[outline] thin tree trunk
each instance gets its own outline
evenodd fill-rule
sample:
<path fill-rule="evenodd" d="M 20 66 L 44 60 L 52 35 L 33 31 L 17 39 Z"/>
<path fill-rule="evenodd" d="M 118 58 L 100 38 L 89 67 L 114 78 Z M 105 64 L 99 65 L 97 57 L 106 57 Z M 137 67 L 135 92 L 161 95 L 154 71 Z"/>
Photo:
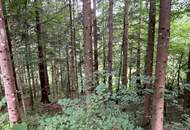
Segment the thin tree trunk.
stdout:
<path fill-rule="evenodd" d="M 151 122 L 152 122 L 151 126 L 152 130 L 163 130 L 163 125 L 164 101 L 164 92 L 166 80 L 166 71 L 168 56 L 169 39 L 170 33 L 170 26 L 171 8 L 171 0 L 160 0 L 160 13 L 159 26 L 159 30 L 158 35 L 159 33 L 158 40 L 157 51 L 157 55 L 155 75 L 156 79 L 155 80 L 154 87 L 152 111 L 152 117 Z"/>
<path fill-rule="evenodd" d="M 80 55 L 79 69 L 80 79 L 81 93 L 82 94 L 84 94 L 84 85 L 83 81 L 82 68 L 83 60 L 82 56 L 82 52 L 81 51 L 79 55 Z M 81 45 L 79 45 L 79 50 L 81 50 L 81 46 L 80 48 Z"/>
<path fill-rule="evenodd" d="M 103 53 L 103 82 L 105 85 L 106 81 L 106 71 L 105 73 L 106 69 L 106 40 L 105 36 L 106 38 L 105 34 L 106 36 L 105 29 L 107 27 L 104 27 L 103 31 L 104 29 L 102 38 L 103 46 L 103 51 L 102 49 Z"/>
<path fill-rule="evenodd" d="M 123 40 L 123 69 L 122 73 L 123 71 L 122 76 L 122 85 L 127 85 L 128 81 L 128 0 L 125 0 L 124 16 L 124 25 Z"/>
<path fill-rule="evenodd" d="M 96 10 L 97 6 L 96 8 L 96 0 L 93 0 L 93 7 L 94 5 L 93 11 L 94 15 L 93 16 L 93 31 L 94 45 L 94 65 L 95 79 L 95 86 L 99 85 L 98 69 L 98 48 L 97 33 L 97 23 Z"/>
<path fill-rule="evenodd" d="M 75 51 L 74 53 L 75 49 L 74 44 L 75 44 L 74 37 L 74 32 L 75 34 L 74 29 L 73 19 L 72 6 L 72 2 L 73 1 L 69 0 L 69 4 L 70 18 L 70 48 L 69 46 L 70 52 L 69 50 L 70 54 L 70 59 L 69 57 L 70 62 L 68 63 L 70 63 L 69 67 L 71 68 L 69 68 L 70 74 L 70 87 L 69 91 L 70 90 L 69 92 L 70 98 L 74 98 L 78 96 L 78 90 L 76 80 L 75 61 Z"/>
<path fill-rule="evenodd" d="M 184 101 L 183 105 L 184 109 L 185 110 L 190 107 L 190 91 L 186 89 L 185 88 L 184 97 Z M 189 47 L 189 51 L 188 62 L 188 68 L 187 73 L 186 82 L 189 86 L 190 82 L 190 49 Z"/>
<path fill-rule="evenodd" d="M 180 80 L 181 70 L 182 64 L 183 54 L 183 52 L 179 58 L 178 63 L 179 61 L 178 65 L 177 78 L 177 85 L 179 88 L 180 84 Z M 179 89 L 179 91 L 180 91 L 180 90 Z"/>
<path fill-rule="evenodd" d="M 130 50 L 130 56 L 129 69 L 129 82 L 131 85 L 132 77 L 132 60 L 131 62 L 132 58 L 131 59 L 132 55 L 132 47 Z"/>
<path fill-rule="evenodd" d="M 41 87 L 41 102 L 44 103 L 50 103 L 48 95 L 49 88 L 48 77 L 46 61 L 45 56 L 45 47 L 42 42 L 41 39 L 42 41 L 42 34 L 41 36 L 42 31 L 40 19 L 40 12 L 38 0 L 35 0 L 36 8 L 36 31 L 37 37 L 38 49 L 39 65 L 39 72 Z"/>
<path fill-rule="evenodd" d="M 107 30 L 106 27 L 107 29 L 106 24 L 106 13 L 105 15 L 106 12 L 104 8 L 103 9 L 103 17 L 104 15 L 103 20 L 103 27 L 102 31 L 103 29 L 102 33 L 103 33 L 102 39 L 102 43 L 103 49 L 102 47 L 103 51 L 102 49 L 103 53 L 103 63 L 102 61 L 103 65 L 103 83 L 106 84 L 106 62 L 107 64 L 106 57 L 106 36 L 107 32 L 105 31 Z M 103 4 L 105 4 L 105 0 L 103 2 Z"/>
<path fill-rule="evenodd" d="M 32 65 L 31 68 L 31 74 L 32 82 L 32 86 L 34 97 L 35 100 L 37 97 L 36 90 L 35 79 L 34 74 L 34 70 L 33 66 L 35 65 Z"/>
<path fill-rule="evenodd" d="M 32 111 L 34 109 L 34 105 L 32 104 L 34 104 L 33 93 L 32 89 L 31 78 L 30 65 L 29 60 L 31 57 L 31 52 L 30 43 L 27 41 L 29 40 L 28 37 L 28 26 L 27 19 L 24 19 L 24 27 L 25 31 L 22 38 L 23 38 L 23 39 L 25 43 L 26 57 L 26 66 L 28 81 L 29 90 L 31 101 L 31 107 Z M 27 1 L 25 1 L 25 11 L 27 11 Z"/>
<path fill-rule="evenodd" d="M 108 60 L 108 87 L 111 94 L 112 94 L 112 54 L 113 38 L 113 0 L 109 0 L 109 11 L 108 26 L 109 31 L 108 44 L 108 58 L 107 56 Z"/>
<path fill-rule="evenodd" d="M 7 103 L 8 109 L 9 119 L 11 123 L 17 123 L 21 120 L 19 110 L 17 105 L 18 105 L 16 93 L 16 84 L 15 80 L 16 80 L 14 76 L 13 70 L 13 66 L 12 64 L 10 52 L 8 42 L 7 35 L 4 18 L 3 14 L 2 1 L 0 1 L 0 30 L 1 28 L 0 35 L 0 66 L 2 74 L 2 78 L 5 91 L 5 96 Z"/>
<path fill-rule="evenodd" d="M 138 38 L 137 53 L 137 78 L 136 82 L 138 86 L 138 88 L 141 84 L 140 76 L 141 64 L 141 35 L 142 21 L 142 0 L 138 1 L 140 2 L 139 5 L 140 3 L 139 8 L 139 25 Z"/>
<path fill-rule="evenodd" d="M 148 41 L 146 49 L 145 66 L 145 76 L 147 76 L 148 80 L 148 82 L 144 84 L 144 87 L 148 89 L 151 89 L 152 87 L 152 81 L 153 65 L 153 60 L 154 48 L 155 32 L 156 16 L 156 1 L 154 0 L 150 0 L 149 3 L 150 3 L 149 7 L 149 17 L 148 34 Z M 152 104 L 151 106 L 152 100 L 152 94 L 148 93 L 149 94 L 145 94 L 144 101 L 144 124 L 150 124 L 151 114 L 151 110 Z"/>
<path fill-rule="evenodd" d="M 119 92 L 120 86 L 121 76 L 123 61 L 122 63 L 123 55 L 123 44 L 121 45 L 120 56 L 120 63 L 119 68 L 118 79 L 118 83 L 117 87 L 116 92 Z"/>
<path fill-rule="evenodd" d="M 69 71 L 70 73 L 69 68 L 69 57 L 68 59 L 69 55 L 68 50 L 68 46 L 66 46 L 66 59 L 67 73 L 67 86 L 65 86 L 65 90 L 64 94 L 66 98 L 69 98 L 69 94 L 70 84 L 70 75 Z"/>
<path fill-rule="evenodd" d="M 83 0 L 83 7 L 84 21 L 83 19 L 84 23 L 84 39 L 83 37 L 84 41 L 84 64 L 85 80 L 85 87 L 86 87 L 85 91 L 87 95 L 92 93 L 94 90 L 95 89 L 93 83 L 93 64 L 92 47 L 92 22 L 91 22 L 92 20 L 91 11 L 92 13 L 91 8 L 91 0 Z"/>

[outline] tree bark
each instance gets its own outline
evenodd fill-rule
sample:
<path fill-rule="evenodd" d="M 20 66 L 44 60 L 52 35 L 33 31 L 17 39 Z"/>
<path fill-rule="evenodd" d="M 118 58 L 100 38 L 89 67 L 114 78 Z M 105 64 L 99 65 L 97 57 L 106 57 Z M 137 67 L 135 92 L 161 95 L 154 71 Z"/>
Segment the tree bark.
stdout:
<path fill-rule="evenodd" d="M 35 0 L 36 8 L 36 31 L 37 37 L 38 49 L 39 65 L 39 72 L 41 87 L 41 102 L 44 103 L 50 103 L 48 95 L 49 91 L 48 89 L 49 89 L 48 77 L 46 61 L 45 56 L 45 47 L 42 42 L 41 39 L 42 41 L 42 30 L 40 22 L 41 21 L 40 18 L 40 12 L 38 0 Z"/>
<path fill-rule="evenodd" d="M 109 11 L 108 26 L 109 31 L 108 40 L 108 56 L 107 54 L 108 62 L 108 87 L 111 94 L 112 94 L 112 54 L 113 38 L 113 0 L 109 0 Z"/>
<path fill-rule="evenodd" d="M 186 89 L 184 93 L 184 101 L 183 105 L 184 109 L 185 110 L 190 107 L 190 91 Z M 187 73 L 186 82 L 189 86 L 190 82 L 190 48 L 189 50 L 188 63 L 188 68 Z"/>
<path fill-rule="evenodd" d="M 91 8 L 91 0 L 83 0 L 83 7 L 84 21 L 83 19 L 84 23 L 84 64 L 85 80 L 85 87 L 86 87 L 85 91 L 87 95 L 93 92 L 94 91 L 93 78 L 93 64 L 92 47 L 92 20 L 91 11 L 92 13 Z"/>
<path fill-rule="evenodd" d="M 12 47 L 10 34 L 9 30 L 8 21 L 6 17 L 4 17 L 5 25 L 7 36 L 8 44 L 11 57 L 12 64 L 13 70 L 13 74 L 15 78 L 15 84 L 17 96 L 19 103 L 21 103 L 21 96 L 17 83 L 17 79 L 16 81 L 17 77 L 15 70 L 15 67 L 13 55 Z M 7 14 L 6 11 L 6 9 L 4 5 L 4 0 L 3 2 L 3 9 L 5 16 Z"/>
<path fill-rule="evenodd" d="M 95 74 L 94 72 L 95 78 L 95 86 L 99 85 L 98 69 L 98 48 L 97 33 L 97 23 L 96 10 L 97 6 L 96 8 L 96 0 L 93 0 L 93 7 L 94 5 L 93 11 L 94 15 L 93 16 L 93 31 L 94 45 L 94 70 Z"/>
<path fill-rule="evenodd" d="M 141 81 L 140 77 L 141 65 L 141 35 L 142 21 L 142 0 L 138 1 L 140 2 L 139 5 L 139 25 L 138 38 L 137 53 L 137 65 L 136 63 L 137 67 L 136 65 L 137 69 L 137 73 L 136 71 L 137 75 L 136 74 L 137 77 L 137 81 L 136 79 L 137 87 L 139 87 L 140 90 Z"/>
<path fill-rule="evenodd" d="M 15 80 L 16 80 L 14 76 L 13 70 L 13 66 L 12 64 L 10 52 L 8 42 L 7 35 L 4 18 L 3 14 L 2 1 L 0 1 L 0 30 L 1 28 L 0 35 L 0 66 L 2 74 L 2 78 L 5 91 L 5 96 L 7 103 L 8 109 L 9 119 L 11 123 L 17 123 L 21 120 L 19 110 L 17 105 L 18 105 L 16 93 L 16 84 Z"/>
<path fill-rule="evenodd" d="M 154 85 L 153 102 L 151 126 L 152 130 L 163 130 L 163 124 L 164 100 L 164 92 L 166 80 L 166 71 L 168 56 L 169 39 L 170 33 L 170 26 L 171 8 L 171 0 L 160 0 L 160 11 L 159 26 L 159 30 L 158 34 L 159 34 L 158 38 L 157 53 L 156 65 L 155 76 L 156 77 Z"/>
<path fill-rule="evenodd" d="M 74 32 L 75 34 L 74 30 L 75 32 L 73 21 L 72 5 L 72 1 L 70 0 L 69 0 L 69 4 L 70 20 L 70 44 L 69 48 L 70 56 L 69 54 L 70 58 L 69 57 L 70 62 L 68 63 L 70 63 L 69 67 L 71 68 L 69 68 L 70 74 L 70 87 L 69 96 L 70 98 L 74 98 L 78 96 L 78 91 L 76 75 L 75 67 L 76 69 L 75 62 L 75 47 L 74 43 L 75 45 L 74 36 L 75 35 Z"/>
<path fill-rule="evenodd" d="M 122 85 L 127 85 L 128 81 L 128 0 L 125 0 L 124 16 L 124 26 L 123 41 L 123 66 L 122 81 Z"/>
<path fill-rule="evenodd" d="M 145 76 L 147 77 L 148 83 L 147 81 L 144 85 L 145 88 L 150 89 L 152 88 L 152 81 L 153 65 L 153 60 L 154 48 L 155 32 L 156 16 L 156 1 L 154 0 L 149 0 L 149 16 L 148 33 L 148 41 L 146 49 L 145 66 Z M 149 94 L 145 94 L 144 101 L 144 124 L 150 124 L 151 114 L 151 110 L 152 104 L 151 106 L 152 99 L 152 94 L 148 93 Z"/>

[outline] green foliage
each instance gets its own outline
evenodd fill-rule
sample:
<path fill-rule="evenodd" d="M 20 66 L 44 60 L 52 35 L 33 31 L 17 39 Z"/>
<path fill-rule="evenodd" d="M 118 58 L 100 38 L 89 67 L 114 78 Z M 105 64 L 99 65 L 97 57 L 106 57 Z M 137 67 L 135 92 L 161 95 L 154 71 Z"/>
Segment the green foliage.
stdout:
<path fill-rule="evenodd" d="M 1 98 L 3 99 L 0 101 L 0 111 L 5 105 L 6 107 L 6 102 L 5 98 Z"/>
<path fill-rule="evenodd" d="M 13 130 L 28 130 L 26 122 L 25 122 L 18 124 L 14 124 L 13 126 Z"/>
<path fill-rule="evenodd" d="M 96 94 L 93 94 L 85 97 L 85 100 L 81 98 L 82 99 L 75 99 L 73 100 L 69 99 L 65 99 L 59 100 L 59 104 L 63 107 L 63 114 L 54 116 L 45 117 L 44 119 L 40 120 L 40 126 L 46 130 L 51 129 L 55 130 L 57 129 L 82 130 L 86 129 L 91 130 L 110 130 L 113 128 L 121 130 L 139 130 L 142 128 L 136 127 L 135 127 L 131 121 L 129 121 L 128 115 L 120 110 L 118 104 L 117 106 L 114 102 L 110 101 L 110 94 L 106 92 L 109 91 L 104 87 L 98 86 L 97 89 Z"/>
<path fill-rule="evenodd" d="M 169 124 L 166 125 L 166 127 L 176 130 L 189 130 L 190 128 L 190 119 L 189 115 L 185 114 L 183 116 L 182 114 L 182 119 L 178 122 L 173 122 Z"/>

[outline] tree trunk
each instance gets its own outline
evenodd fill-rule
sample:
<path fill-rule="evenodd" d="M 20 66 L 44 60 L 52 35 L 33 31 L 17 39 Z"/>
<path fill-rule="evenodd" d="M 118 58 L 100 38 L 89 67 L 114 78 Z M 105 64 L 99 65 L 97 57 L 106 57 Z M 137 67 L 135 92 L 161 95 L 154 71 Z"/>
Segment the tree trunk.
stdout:
<path fill-rule="evenodd" d="M 83 7 L 84 21 L 83 19 L 84 23 L 84 64 L 85 80 L 85 85 L 86 89 L 85 90 L 87 95 L 93 92 L 94 91 L 93 78 L 93 64 L 92 47 L 92 20 L 91 11 L 92 13 L 91 8 L 91 0 L 83 0 Z"/>
<path fill-rule="evenodd" d="M 149 11 L 149 17 L 148 34 L 148 41 L 146 49 L 145 66 L 145 75 L 148 79 L 148 83 L 147 81 L 144 85 L 145 88 L 150 89 L 152 88 L 152 80 L 153 66 L 153 62 L 154 46 L 155 32 L 156 16 L 156 1 L 154 0 L 150 0 Z M 144 101 L 144 124 L 150 124 L 151 114 L 151 110 L 152 94 L 148 93 L 149 94 L 145 94 Z"/>
<path fill-rule="evenodd" d="M 69 4 L 70 18 L 70 44 L 69 49 L 70 55 L 69 53 L 70 59 L 69 57 L 70 62 L 68 63 L 70 63 L 69 67 L 71 68 L 69 68 L 70 74 L 70 87 L 69 96 L 70 98 L 74 98 L 78 96 L 78 91 L 76 79 L 76 74 L 75 67 L 76 69 L 75 62 L 75 50 L 74 43 L 75 45 L 74 36 L 75 31 L 74 28 L 73 19 L 72 6 L 72 2 L 73 1 L 69 0 Z"/>
<path fill-rule="evenodd" d="M 66 49 L 66 61 L 67 75 L 67 86 L 65 86 L 65 89 L 64 94 L 66 98 L 69 98 L 69 94 L 70 84 L 70 75 L 69 71 L 70 73 L 69 68 L 69 60 L 68 56 L 69 58 L 68 46 L 67 44 Z"/>
<path fill-rule="evenodd" d="M 37 37 L 38 49 L 39 65 L 39 72 L 41 87 L 41 102 L 44 103 L 50 103 L 48 96 L 48 87 L 49 89 L 48 77 L 46 61 L 45 56 L 45 47 L 42 42 L 41 39 L 42 41 L 42 30 L 40 22 L 41 21 L 40 18 L 40 12 L 38 0 L 35 0 L 36 8 L 36 31 Z"/>
<path fill-rule="evenodd" d="M 106 12 L 104 8 L 103 9 L 103 17 L 104 15 L 103 20 L 103 25 L 102 34 L 103 32 L 102 39 L 102 45 L 103 49 L 102 47 L 103 55 L 103 62 L 102 60 L 103 66 L 103 83 L 106 84 L 106 62 L 107 64 L 106 57 L 106 44 L 107 40 L 106 42 L 106 36 L 107 32 L 105 31 L 107 30 L 106 27 L 107 29 L 106 24 L 106 13 L 105 15 Z M 103 4 L 105 4 L 105 0 L 103 2 Z"/>
<path fill-rule="evenodd" d="M 4 17 L 5 26 L 7 35 L 8 44 L 11 57 L 12 64 L 13 70 L 13 74 L 15 78 L 15 84 L 17 96 L 19 103 L 21 103 L 21 96 L 17 83 L 17 79 L 16 81 L 17 78 L 15 70 L 15 66 L 14 61 L 12 49 L 11 39 L 9 30 L 8 21 L 6 17 Z M 4 0 L 3 3 L 3 9 L 5 16 L 6 14 L 6 8 L 4 6 Z"/>
<path fill-rule="evenodd" d="M 123 44 L 121 45 L 120 56 L 120 62 L 119 69 L 118 78 L 118 82 L 116 92 L 119 92 L 120 86 L 121 76 L 123 61 L 122 63 L 123 55 Z"/>
<path fill-rule="evenodd" d="M 97 24 L 96 9 L 96 0 L 93 0 L 93 7 L 94 5 L 93 11 L 94 15 L 93 16 L 93 34 L 94 38 L 93 36 L 94 40 L 94 70 L 95 74 L 94 72 L 95 76 L 95 85 L 96 87 L 99 83 L 98 70 L 98 49 L 97 34 Z"/>
<path fill-rule="evenodd" d="M 123 41 L 123 66 L 122 81 L 122 85 L 127 85 L 128 81 L 128 0 L 125 0 L 124 16 L 124 26 Z"/>
<path fill-rule="evenodd" d="M 159 33 L 158 40 L 157 51 L 157 55 L 155 75 L 156 79 L 155 78 L 154 89 L 153 98 L 152 117 L 152 127 L 151 125 L 152 130 L 163 130 L 163 124 L 164 100 L 164 92 L 166 80 L 166 69 L 168 57 L 169 38 L 170 32 L 170 26 L 171 8 L 171 0 L 160 0 L 160 13 L 159 26 L 159 30 L 158 35 Z"/>
<path fill-rule="evenodd" d="M 178 63 L 177 79 L 177 85 L 178 89 L 180 86 L 180 80 L 181 76 L 180 78 L 181 74 L 182 63 L 183 55 L 184 55 L 183 52 L 179 58 Z M 179 90 L 179 91 L 180 91 L 181 90 Z"/>
<path fill-rule="evenodd" d="M 186 89 L 184 93 L 184 104 L 183 102 L 184 110 L 185 110 L 190 107 L 190 91 Z M 190 49 L 189 47 L 189 51 L 188 62 L 188 68 L 187 73 L 186 82 L 189 86 L 190 82 Z"/>
<path fill-rule="evenodd" d="M 108 58 L 107 56 L 108 60 L 108 87 L 111 94 L 112 94 L 112 54 L 113 38 L 113 0 L 109 0 L 109 11 L 108 26 L 109 31 L 108 42 Z"/>
<path fill-rule="evenodd" d="M 17 101 L 15 80 L 16 80 L 14 76 L 13 70 L 13 66 L 12 64 L 10 52 L 8 42 L 7 35 L 4 18 L 3 13 L 2 3 L 0 0 L 0 30 L 1 28 L 0 35 L 0 66 L 2 74 L 2 78 L 5 91 L 5 96 L 7 103 L 8 109 L 9 119 L 11 123 L 17 123 L 21 120 L 20 115 L 18 108 L 18 103 Z"/>
<path fill-rule="evenodd" d="M 137 76 L 137 80 L 136 81 L 137 85 L 139 88 L 140 89 L 141 82 L 140 77 L 141 63 L 141 35 L 142 21 L 142 0 L 140 0 L 139 11 L 139 25 L 138 38 L 137 53 L 137 65 L 136 63 L 137 67 L 136 65 L 137 69 L 137 73 L 136 71 L 137 75 L 135 76 Z"/>

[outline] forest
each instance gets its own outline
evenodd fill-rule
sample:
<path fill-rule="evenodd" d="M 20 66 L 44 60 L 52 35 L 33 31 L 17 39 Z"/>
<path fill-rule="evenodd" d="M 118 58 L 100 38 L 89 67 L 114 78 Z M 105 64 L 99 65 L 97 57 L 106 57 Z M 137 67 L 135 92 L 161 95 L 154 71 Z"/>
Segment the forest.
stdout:
<path fill-rule="evenodd" d="M 190 130 L 190 0 L 0 0 L 0 130 Z"/>

